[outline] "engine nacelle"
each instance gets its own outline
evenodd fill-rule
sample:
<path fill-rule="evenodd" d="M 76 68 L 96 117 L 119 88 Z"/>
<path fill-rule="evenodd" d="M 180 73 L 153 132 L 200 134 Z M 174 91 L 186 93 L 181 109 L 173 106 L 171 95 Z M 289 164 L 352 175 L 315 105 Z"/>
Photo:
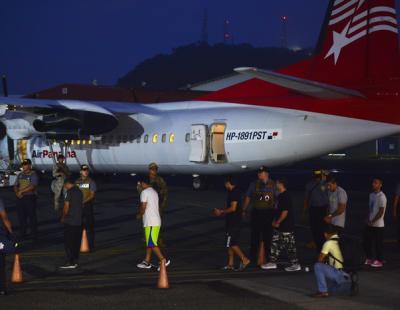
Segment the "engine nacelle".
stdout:
<path fill-rule="evenodd" d="M 11 139 L 16 140 L 23 139 L 27 139 L 38 133 L 33 127 L 31 121 L 26 119 L 20 118 L 18 119 L 13 119 L 9 120 L 9 119 L 3 121 L 6 127 L 6 133 Z"/>

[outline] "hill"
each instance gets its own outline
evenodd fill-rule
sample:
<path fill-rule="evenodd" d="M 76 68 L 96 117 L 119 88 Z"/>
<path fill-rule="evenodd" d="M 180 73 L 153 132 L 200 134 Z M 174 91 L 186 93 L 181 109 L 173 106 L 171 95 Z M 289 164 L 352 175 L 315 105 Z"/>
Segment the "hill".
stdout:
<path fill-rule="evenodd" d="M 173 49 L 170 54 L 160 54 L 146 60 L 139 64 L 132 70 L 118 80 L 117 86 L 128 88 L 142 87 L 144 83 L 148 88 L 161 89 L 175 89 L 182 88 L 188 85 L 209 80 L 232 73 L 234 68 L 244 66 L 253 66 L 266 69 L 276 69 L 299 61 L 306 58 L 310 57 L 311 53 L 309 49 L 295 51 L 283 48 L 268 47 L 262 48 L 258 47 L 254 47 L 249 44 L 232 45 L 224 44 L 209 45 L 196 43 L 184 46 Z"/>

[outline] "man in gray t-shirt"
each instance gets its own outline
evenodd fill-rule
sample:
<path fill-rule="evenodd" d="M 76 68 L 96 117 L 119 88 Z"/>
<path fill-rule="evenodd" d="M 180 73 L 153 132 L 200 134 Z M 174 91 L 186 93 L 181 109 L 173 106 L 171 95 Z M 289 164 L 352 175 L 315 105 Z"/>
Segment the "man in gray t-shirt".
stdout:
<path fill-rule="evenodd" d="M 344 189 L 338 186 L 336 179 L 333 177 L 329 177 L 327 181 L 328 192 L 329 204 L 329 214 L 325 218 L 325 222 L 333 225 L 337 227 L 341 231 L 343 231 L 345 224 L 347 203 L 348 199 L 347 194 Z"/>
<path fill-rule="evenodd" d="M 65 182 L 64 187 L 66 191 L 64 202 L 63 214 L 61 220 L 64 225 L 64 239 L 66 254 L 66 264 L 59 269 L 74 269 L 78 267 L 77 263 L 78 263 L 80 247 L 82 235 L 82 223 L 83 201 L 83 195 L 80 189 L 75 184 L 75 179 L 68 178 Z"/>

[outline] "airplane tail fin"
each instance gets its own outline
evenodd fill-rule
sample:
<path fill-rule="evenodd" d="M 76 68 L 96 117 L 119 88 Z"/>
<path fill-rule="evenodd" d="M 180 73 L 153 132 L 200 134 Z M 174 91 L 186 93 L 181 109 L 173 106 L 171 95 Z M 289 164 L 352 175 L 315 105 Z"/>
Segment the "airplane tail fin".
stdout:
<path fill-rule="evenodd" d="M 392 77 L 398 77 L 400 73 L 400 65 L 398 31 L 398 25 L 396 15 L 395 0 L 331 0 L 329 6 L 316 51 L 316 56 L 311 62 L 307 78 L 321 82 L 334 84 L 340 86 L 345 86 L 369 82 L 377 82 L 387 80 Z"/>

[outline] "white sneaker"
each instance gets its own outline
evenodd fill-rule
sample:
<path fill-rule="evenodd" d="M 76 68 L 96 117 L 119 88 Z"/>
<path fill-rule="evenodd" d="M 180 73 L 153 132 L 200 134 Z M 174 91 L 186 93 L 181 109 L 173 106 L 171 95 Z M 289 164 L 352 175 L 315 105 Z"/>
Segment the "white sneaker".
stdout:
<path fill-rule="evenodd" d="M 277 269 L 277 264 L 272 262 L 271 262 L 269 263 L 268 263 L 261 265 L 261 269 L 266 270 L 267 270 Z"/>
<path fill-rule="evenodd" d="M 153 266 L 149 263 L 145 261 L 140 262 L 142 263 L 137 264 L 137 267 L 141 269 L 151 269 L 152 267 Z"/>
<path fill-rule="evenodd" d="M 165 267 L 166 266 L 167 268 L 170 264 L 172 262 L 168 259 L 166 259 Z M 157 271 L 160 271 L 160 266 L 158 266 Z"/>
<path fill-rule="evenodd" d="M 301 269 L 301 265 L 299 264 L 294 264 L 285 268 L 285 271 L 290 272 L 300 271 Z"/>
<path fill-rule="evenodd" d="M 68 269 L 75 269 L 79 266 L 76 264 L 68 264 L 58 267 L 61 269 L 65 269 L 63 270 Z"/>

